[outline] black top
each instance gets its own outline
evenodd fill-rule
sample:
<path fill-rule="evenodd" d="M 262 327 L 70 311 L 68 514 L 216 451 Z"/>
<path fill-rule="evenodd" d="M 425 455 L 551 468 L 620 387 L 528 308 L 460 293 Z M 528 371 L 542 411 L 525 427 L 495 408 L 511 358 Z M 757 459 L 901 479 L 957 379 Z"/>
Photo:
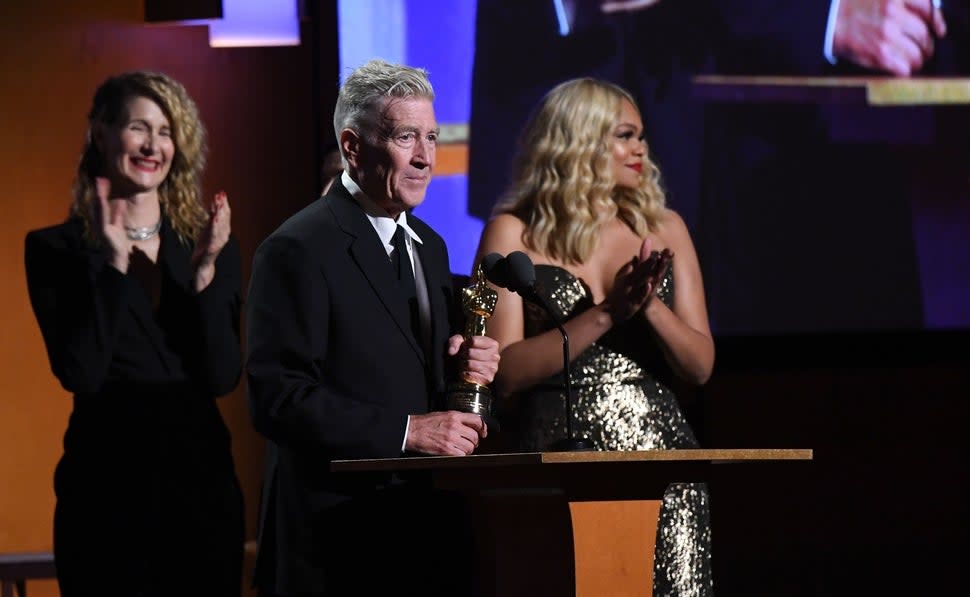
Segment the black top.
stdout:
<path fill-rule="evenodd" d="M 130 472 L 160 468 L 181 476 L 195 469 L 203 479 L 214 469 L 233 474 L 228 433 L 213 399 L 234 389 L 241 373 L 240 326 L 240 259 L 238 243 L 232 237 L 217 259 L 215 277 L 203 292 L 196 294 L 192 288 L 191 246 L 180 242 L 166 220 L 163 224 L 157 264 L 160 280 L 157 309 L 136 276 L 123 274 L 109 265 L 103 251 L 83 240 L 83 223 L 77 218 L 62 224 L 28 233 L 25 256 L 30 299 L 45 341 L 52 369 L 64 388 L 74 393 L 74 409 L 65 439 L 65 461 L 91 475 L 96 468 L 110 478 L 107 470 L 121 461 L 140 464 Z M 98 491 L 92 486 L 58 483 L 58 496 L 71 491 Z M 64 481 L 65 471 L 59 470 L 59 481 Z"/>

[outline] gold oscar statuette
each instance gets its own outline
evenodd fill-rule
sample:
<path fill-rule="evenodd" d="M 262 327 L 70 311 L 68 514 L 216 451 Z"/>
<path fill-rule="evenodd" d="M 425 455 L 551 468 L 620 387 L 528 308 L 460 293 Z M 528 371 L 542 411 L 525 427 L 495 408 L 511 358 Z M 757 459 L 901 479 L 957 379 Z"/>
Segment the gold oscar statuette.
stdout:
<path fill-rule="evenodd" d="M 487 285 L 481 263 L 479 264 L 474 273 L 470 286 L 462 290 L 462 307 L 466 317 L 466 323 L 463 336 L 467 339 L 472 337 L 485 335 L 486 321 L 493 313 L 497 303 L 498 293 Z M 492 396 L 490 388 L 465 379 L 449 384 L 445 397 L 445 409 L 474 413 L 483 416 L 491 416 Z"/>

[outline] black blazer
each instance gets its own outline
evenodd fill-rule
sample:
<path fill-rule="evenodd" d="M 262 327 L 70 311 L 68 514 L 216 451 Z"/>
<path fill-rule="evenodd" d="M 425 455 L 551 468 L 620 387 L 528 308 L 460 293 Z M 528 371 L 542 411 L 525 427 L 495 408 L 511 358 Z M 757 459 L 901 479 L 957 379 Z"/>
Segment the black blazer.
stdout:
<path fill-rule="evenodd" d="M 65 453 L 83 456 L 98 445 L 137 452 L 137 447 L 160 441 L 160 434 L 179 434 L 173 423 L 190 427 L 197 443 L 214 443 L 213 449 L 228 457 L 228 436 L 213 399 L 234 389 L 241 372 L 240 328 L 240 257 L 238 244 L 232 237 L 216 261 L 216 276 L 206 289 L 197 295 L 192 292 L 191 246 L 179 242 L 167 221 L 163 221 L 158 259 L 162 274 L 159 307 L 155 313 L 147 294 L 132 276 L 126 276 L 108 265 L 104 253 L 83 240 L 83 224 L 77 218 L 63 224 L 31 232 L 26 236 L 25 261 L 31 302 L 47 347 L 51 368 L 65 389 L 75 394 L 75 406 L 65 443 Z M 198 434 L 201 420 L 216 435 Z M 159 449 L 144 452 L 162 457 Z"/>
<path fill-rule="evenodd" d="M 62 224 L 30 232 L 25 239 L 25 260 L 30 298 L 48 350 L 52 369 L 65 389 L 83 395 L 99 393 L 110 383 L 190 382 L 210 397 L 224 395 L 236 387 L 241 371 L 240 329 L 240 256 L 238 243 L 232 237 L 216 261 L 216 276 L 205 290 L 196 296 L 192 290 L 191 246 L 179 242 L 167 220 L 163 220 L 158 261 L 163 273 L 160 305 L 157 314 L 136 281 L 109 266 L 103 252 L 83 240 L 83 224 L 76 218 Z"/>
<path fill-rule="evenodd" d="M 159 543 L 164 533 L 195 544 L 203 532 L 201 523 L 242 508 L 232 462 L 229 435 L 214 400 L 234 388 L 241 372 L 240 316 L 240 256 L 237 242 L 232 237 L 217 259 L 214 281 L 200 294 L 192 292 L 191 246 L 179 242 L 167 221 L 163 221 L 158 259 L 161 282 L 158 309 L 153 309 L 150 297 L 134 276 L 122 274 L 108 265 L 104 253 L 83 240 L 83 222 L 74 218 L 62 224 L 28 233 L 25 241 L 25 262 L 30 299 L 44 339 L 52 369 L 64 388 L 74 393 L 74 405 L 55 478 L 59 515 L 55 525 L 56 544 L 75 539 L 89 544 L 93 539 L 70 531 L 102 516 L 123 524 L 104 524 L 99 539 L 125 548 L 135 558 L 142 544 L 120 543 L 112 528 L 128 535 L 127 540 Z M 243 522 L 239 516 L 237 533 L 241 540 Z"/>
<path fill-rule="evenodd" d="M 428 412 L 444 388 L 444 358 L 447 339 L 451 332 L 452 287 L 446 247 L 439 234 L 410 214 L 407 219 L 424 243 L 418 246 L 431 302 L 433 348 L 427 360 L 409 326 L 406 302 L 381 241 L 360 207 L 338 179 L 327 194 L 289 219 L 263 242 L 256 252 L 247 304 L 247 370 L 250 405 L 256 428 L 268 438 L 260 529 L 260 551 L 257 562 L 257 584 L 283 594 L 321 591 L 325 585 L 325 565 L 322 544 L 338 541 L 326 519 L 327 510 L 352 497 L 362 497 L 390 480 L 383 478 L 330 475 L 328 462 L 335 459 L 393 457 L 401 454 L 408 414 Z"/>

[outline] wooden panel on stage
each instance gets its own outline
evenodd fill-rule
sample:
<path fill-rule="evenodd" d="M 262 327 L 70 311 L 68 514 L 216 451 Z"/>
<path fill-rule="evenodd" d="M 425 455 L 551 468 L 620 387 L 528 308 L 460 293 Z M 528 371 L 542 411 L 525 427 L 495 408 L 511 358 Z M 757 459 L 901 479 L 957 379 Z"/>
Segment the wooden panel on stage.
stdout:
<path fill-rule="evenodd" d="M 704 75 L 695 77 L 693 81 L 693 92 L 696 97 L 710 101 L 756 103 L 761 102 L 824 103 L 845 103 L 878 106 L 900 106 L 963 105 L 970 104 L 970 78 L 917 77 L 907 78 L 879 77 L 821 77 Z"/>
<path fill-rule="evenodd" d="M 575 502 L 569 504 L 573 526 L 574 560 L 576 571 L 576 597 L 594 597 L 605 595 L 620 597 L 649 596 L 652 592 L 655 539 L 659 520 L 661 500 L 628 500 L 624 501 Z"/>
<path fill-rule="evenodd" d="M 811 461 L 812 449 L 698 449 L 609 452 L 553 452 L 474 455 L 465 457 L 424 457 L 333 461 L 332 470 L 339 473 L 429 470 L 438 488 L 465 491 L 475 511 L 483 595 L 509 597 L 538 595 L 591 597 L 602 595 L 639 597 L 652 595 L 653 555 L 661 497 L 671 482 L 705 482 L 712 466 Z"/>

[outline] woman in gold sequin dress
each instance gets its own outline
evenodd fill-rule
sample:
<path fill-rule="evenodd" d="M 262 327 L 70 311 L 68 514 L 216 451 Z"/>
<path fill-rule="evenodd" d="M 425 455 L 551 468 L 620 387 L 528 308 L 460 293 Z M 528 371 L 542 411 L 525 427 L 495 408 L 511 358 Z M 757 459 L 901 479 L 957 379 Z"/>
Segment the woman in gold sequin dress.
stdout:
<path fill-rule="evenodd" d="M 568 81 L 549 91 L 523 130 L 511 185 L 483 232 L 478 255 L 524 251 L 536 263 L 537 289 L 564 323 L 569 336 L 574 397 L 573 428 L 603 450 L 693 449 L 699 446 L 668 384 L 671 374 L 693 384 L 704 384 L 712 372 L 714 355 L 699 265 L 691 238 L 681 217 L 666 207 L 656 165 L 649 159 L 640 115 L 630 94 L 613 84 L 586 78 Z M 498 303 L 487 332 L 500 342 L 503 357 L 494 383 L 502 408 L 514 413 L 522 449 L 543 451 L 565 435 L 561 336 L 544 313 L 501 288 Z M 654 567 L 654 595 L 712 595 L 708 494 L 704 484 L 678 484 L 668 487 L 663 500 Z M 648 256 L 665 248 L 675 256 L 666 271 L 652 268 Z"/>

